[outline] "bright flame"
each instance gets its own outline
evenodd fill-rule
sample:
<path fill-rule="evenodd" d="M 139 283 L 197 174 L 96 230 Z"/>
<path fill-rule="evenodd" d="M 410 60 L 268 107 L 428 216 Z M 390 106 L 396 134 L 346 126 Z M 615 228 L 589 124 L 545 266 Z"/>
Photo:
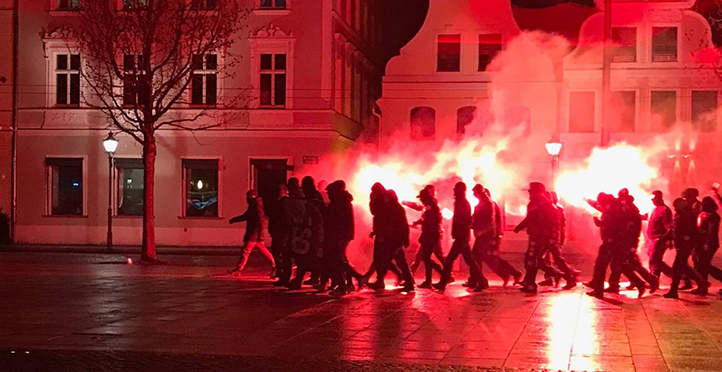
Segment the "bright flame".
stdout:
<path fill-rule="evenodd" d="M 447 208 L 443 208 L 441 212 L 444 219 L 451 220 L 453 217 L 453 211 Z"/>

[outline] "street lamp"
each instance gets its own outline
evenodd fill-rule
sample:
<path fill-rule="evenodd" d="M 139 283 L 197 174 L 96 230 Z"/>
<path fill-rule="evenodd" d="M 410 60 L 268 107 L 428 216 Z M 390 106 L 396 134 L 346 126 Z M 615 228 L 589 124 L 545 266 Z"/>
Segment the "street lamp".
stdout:
<path fill-rule="evenodd" d="M 562 143 L 554 141 L 552 141 L 545 144 L 546 149 L 548 153 L 551 157 L 552 175 L 552 190 L 556 192 L 556 170 L 558 166 L 559 156 L 562 147 Z"/>
<path fill-rule="evenodd" d="M 107 248 L 110 252 L 112 248 L 112 221 L 113 201 L 112 196 L 114 172 L 113 173 L 114 155 L 118 145 L 118 140 L 114 137 L 112 132 L 109 132 L 108 136 L 103 141 L 103 147 L 108 155 L 109 167 L 108 202 L 108 209 L 107 240 Z"/>

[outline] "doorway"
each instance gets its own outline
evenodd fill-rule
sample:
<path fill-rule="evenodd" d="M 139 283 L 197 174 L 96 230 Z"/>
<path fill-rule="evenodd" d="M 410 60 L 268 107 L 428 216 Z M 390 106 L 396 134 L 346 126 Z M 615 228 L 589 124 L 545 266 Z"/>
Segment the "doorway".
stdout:
<path fill-rule="evenodd" d="M 288 165 L 288 159 L 250 159 L 252 187 L 257 190 L 259 197 L 261 197 L 266 208 L 272 208 L 277 198 L 278 186 L 287 182 L 288 172 L 294 168 Z"/>

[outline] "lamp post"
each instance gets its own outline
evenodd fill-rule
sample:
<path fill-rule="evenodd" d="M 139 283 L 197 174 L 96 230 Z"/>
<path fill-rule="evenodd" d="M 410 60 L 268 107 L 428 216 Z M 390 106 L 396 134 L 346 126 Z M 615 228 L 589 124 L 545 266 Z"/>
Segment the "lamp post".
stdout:
<path fill-rule="evenodd" d="M 558 165 L 559 156 L 562 146 L 562 142 L 551 141 L 547 143 L 546 142 L 545 146 L 548 153 L 551 157 L 552 175 L 552 191 L 556 191 L 556 172 Z"/>
<path fill-rule="evenodd" d="M 112 196 L 114 172 L 113 173 L 114 155 L 118 145 L 118 140 L 114 137 L 112 132 L 109 132 L 108 136 L 103 141 L 103 147 L 108 155 L 109 167 L 108 201 L 108 207 L 107 240 L 107 248 L 110 252 L 113 244 L 112 231 L 112 225 L 113 201 Z"/>

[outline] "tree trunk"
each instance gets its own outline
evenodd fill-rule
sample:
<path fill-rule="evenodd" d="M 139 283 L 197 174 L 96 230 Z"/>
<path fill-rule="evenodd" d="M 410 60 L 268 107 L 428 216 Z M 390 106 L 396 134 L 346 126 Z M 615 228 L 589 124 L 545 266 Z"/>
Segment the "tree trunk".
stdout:
<path fill-rule="evenodd" d="M 155 227 L 154 204 L 154 183 L 156 152 L 156 142 L 153 134 L 149 135 L 145 135 L 143 147 L 144 173 L 144 204 L 143 221 L 142 244 L 142 261 L 156 261 Z"/>

